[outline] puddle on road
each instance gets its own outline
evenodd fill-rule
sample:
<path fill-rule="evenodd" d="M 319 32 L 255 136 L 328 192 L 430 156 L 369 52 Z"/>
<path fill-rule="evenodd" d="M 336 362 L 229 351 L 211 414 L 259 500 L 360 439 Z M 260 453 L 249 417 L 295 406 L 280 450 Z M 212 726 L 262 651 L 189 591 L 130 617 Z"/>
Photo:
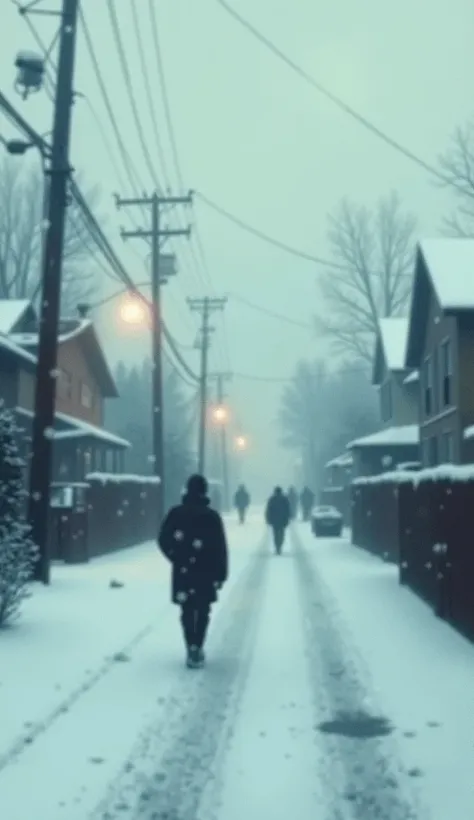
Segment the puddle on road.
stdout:
<path fill-rule="evenodd" d="M 321 733 L 341 736 L 349 738 L 365 740 L 374 738 L 387 736 L 392 733 L 393 728 L 388 718 L 372 716 L 360 711 L 355 713 L 343 712 L 339 712 L 333 720 L 324 722 L 318 725 L 318 729 Z"/>

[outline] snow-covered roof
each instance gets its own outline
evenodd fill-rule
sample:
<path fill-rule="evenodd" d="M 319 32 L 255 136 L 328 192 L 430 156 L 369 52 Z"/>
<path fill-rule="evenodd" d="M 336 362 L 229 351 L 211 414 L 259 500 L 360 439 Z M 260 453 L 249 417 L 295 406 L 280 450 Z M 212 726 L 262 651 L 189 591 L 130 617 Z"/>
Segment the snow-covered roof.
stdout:
<path fill-rule="evenodd" d="M 472 425 L 465 428 L 463 434 L 463 438 L 466 440 L 470 440 L 474 439 L 474 425 Z"/>
<path fill-rule="evenodd" d="M 359 439 L 357 439 L 348 444 L 348 449 L 381 446 L 393 446 L 414 445 L 419 443 L 419 429 L 418 425 L 406 425 L 404 426 L 392 427 L 382 430 Z"/>
<path fill-rule="evenodd" d="M 102 428 L 63 413 L 57 412 L 54 418 L 68 425 L 72 428 L 67 430 L 54 431 L 53 440 L 65 440 L 79 438 L 91 437 L 116 446 L 124 448 L 128 448 L 132 445 L 128 441 Z M 33 416 L 33 412 L 17 406 L 16 411 L 31 418 Z"/>
<path fill-rule="evenodd" d="M 97 481 L 103 484 L 110 483 L 127 483 L 152 484 L 152 485 L 161 483 L 161 478 L 154 476 L 144 476 L 132 474 L 113 474 L 96 472 L 87 475 L 86 478 L 89 482 Z"/>
<path fill-rule="evenodd" d="M 390 317 L 381 319 L 379 323 L 380 333 L 387 369 L 393 371 L 405 370 L 405 362 L 406 346 L 409 321 L 407 317 Z"/>
<path fill-rule="evenodd" d="M 358 477 L 352 482 L 354 486 L 372 484 L 395 483 L 395 484 L 412 483 L 415 487 L 424 481 L 444 481 L 461 482 L 474 481 L 474 465 L 470 464 L 464 465 L 445 464 L 435 467 L 427 468 L 416 471 L 396 471 L 383 473 L 377 476 Z"/>
<path fill-rule="evenodd" d="M 441 308 L 445 310 L 468 309 L 474 309 L 474 239 L 466 238 L 439 238 L 435 239 L 423 240 L 420 244 L 420 248 L 431 277 Z"/>
<path fill-rule="evenodd" d="M 88 327 L 92 326 L 92 321 L 88 319 L 78 320 L 77 319 L 76 326 L 71 329 L 61 333 L 58 336 L 59 343 L 64 343 L 73 339 L 79 335 Z M 16 333 L 10 334 L 10 338 L 16 343 L 22 346 L 29 347 L 34 347 L 38 345 L 38 340 L 39 336 L 38 332 L 32 332 L 28 333 Z"/>
<path fill-rule="evenodd" d="M 37 361 L 35 356 L 25 350 L 20 346 L 15 343 L 11 338 L 4 335 L 0 333 L 0 348 L 8 351 L 22 360 L 36 366 Z"/>
<path fill-rule="evenodd" d="M 29 300 L 0 299 L 0 333 L 9 334 L 30 307 L 31 305 Z"/>
<path fill-rule="evenodd" d="M 351 466 L 353 463 L 353 458 L 351 453 L 346 453 L 333 459 L 326 463 L 325 467 L 331 467 L 335 466 L 340 467 Z"/>
<path fill-rule="evenodd" d="M 420 378 L 420 375 L 418 370 L 414 370 L 403 380 L 403 384 L 405 385 L 414 383 L 419 382 Z"/>

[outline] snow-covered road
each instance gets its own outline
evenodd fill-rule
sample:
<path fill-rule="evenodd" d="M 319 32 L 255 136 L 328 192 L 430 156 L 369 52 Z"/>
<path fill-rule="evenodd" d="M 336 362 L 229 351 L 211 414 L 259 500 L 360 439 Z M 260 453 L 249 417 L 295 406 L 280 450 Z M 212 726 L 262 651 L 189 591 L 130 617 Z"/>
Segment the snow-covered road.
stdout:
<path fill-rule="evenodd" d="M 176 610 L 168 604 L 168 571 L 152 544 L 103 559 L 87 567 L 57 568 L 54 589 L 36 593 L 18 626 L 0 637 L 0 817 L 10 820 L 88 820 L 263 820 L 297 820 L 471 820 L 474 809 L 474 648 L 431 614 L 424 604 L 398 585 L 393 568 L 354 548 L 344 540 L 314 539 L 303 525 L 296 526 L 281 558 L 273 555 L 259 517 L 254 517 L 244 529 L 229 524 L 232 578 L 215 613 L 208 646 L 209 661 L 206 670 L 185 670 Z M 122 589 L 109 589 L 112 577 L 126 584 Z"/>

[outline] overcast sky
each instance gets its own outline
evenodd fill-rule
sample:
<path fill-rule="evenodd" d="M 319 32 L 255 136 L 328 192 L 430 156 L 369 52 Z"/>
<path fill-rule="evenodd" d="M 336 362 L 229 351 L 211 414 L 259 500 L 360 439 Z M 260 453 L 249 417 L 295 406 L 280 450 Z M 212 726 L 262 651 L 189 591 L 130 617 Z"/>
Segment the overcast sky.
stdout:
<path fill-rule="evenodd" d="M 422 236 L 435 235 L 451 199 L 422 171 L 317 94 L 242 29 L 214 0 L 156 0 L 162 51 L 185 185 L 198 191 L 265 232 L 307 252 L 327 256 L 327 216 L 345 195 L 368 206 L 392 189 L 397 189 L 409 209 L 416 213 Z M 401 0 L 395 5 L 374 0 L 338 0 L 318 5 L 311 0 L 233 0 L 234 6 L 315 77 L 369 119 L 429 162 L 435 162 L 454 128 L 472 116 L 474 8 L 471 0 Z M 309 322 L 319 303 L 316 266 L 255 239 L 197 202 L 195 212 L 216 293 L 236 292 L 275 311 Z M 291 374 L 298 358 L 328 355 L 327 346 L 309 330 L 279 323 L 231 300 L 226 311 L 226 334 L 217 318 L 212 367 L 230 367 L 238 373 L 275 378 Z M 292 456 L 279 449 L 276 419 L 281 384 L 247 381 L 236 376 L 230 390 L 238 422 L 251 438 L 247 475 L 249 483 L 278 480 L 287 483 Z M 144 277 L 138 257 L 121 244 L 117 229 L 127 218 L 115 213 L 111 193 L 131 194 L 129 189 L 122 190 L 101 133 L 86 103 L 79 99 L 74 111 L 73 161 L 90 182 L 101 185 L 101 211 L 108 218 L 107 232 L 138 282 Z M 148 192 L 153 188 L 133 118 L 113 39 L 105 0 L 82 0 L 120 131 Z M 51 106 L 44 94 L 24 102 L 13 92 L 13 61 L 18 50 L 35 46 L 30 33 L 10 0 L 0 0 L 0 87 L 39 130 L 50 130 Z M 168 323 L 180 343 L 193 345 L 196 321 L 188 313 L 184 297 L 204 294 L 204 285 L 196 273 L 184 239 L 179 242 L 180 274 L 166 289 L 165 310 Z M 130 10 L 133 0 L 115 0 L 141 117 L 141 128 L 161 179 L 162 171 L 154 140 Z M 147 0 L 135 0 L 145 41 L 145 57 L 156 102 L 169 176 L 177 186 L 162 105 Z M 112 130 L 81 31 L 78 42 L 76 88 L 92 102 L 118 159 Z M 120 334 L 109 310 L 101 315 L 109 357 L 136 359 L 149 351 L 147 337 Z M 52 35 L 53 18 L 31 18 L 46 41 Z M 196 352 L 184 352 L 194 370 L 198 365 Z M 12 133 L 2 119 L 0 134 Z M 44 7 L 60 6 L 58 0 L 48 0 Z"/>

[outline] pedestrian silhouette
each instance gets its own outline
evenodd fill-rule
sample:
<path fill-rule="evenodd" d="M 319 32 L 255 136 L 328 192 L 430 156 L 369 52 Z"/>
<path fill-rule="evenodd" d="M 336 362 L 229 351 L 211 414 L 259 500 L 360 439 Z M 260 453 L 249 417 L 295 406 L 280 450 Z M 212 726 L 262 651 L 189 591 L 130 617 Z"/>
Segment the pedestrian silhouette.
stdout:
<path fill-rule="evenodd" d="M 234 505 L 236 508 L 238 513 L 240 524 L 244 524 L 248 508 L 250 506 L 251 500 L 250 496 L 247 490 L 242 483 L 235 494 L 234 499 Z"/>
<path fill-rule="evenodd" d="M 288 491 L 287 497 L 290 507 L 290 514 L 291 520 L 295 520 L 297 516 L 298 506 L 298 495 L 296 490 L 292 485 Z"/>
<path fill-rule="evenodd" d="M 305 522 L 309 521 L 310 516 L 314 505 L 315 500 L 315 496 L 312 490 L 307 486 L 305 486 L 302 492 L 300 497 L 300 501 L 302 512 L 302 517 Z"/>
<path fill-rule="evenodd" d="M 210 619 L 211 607 L 217 600 L 219 590 L 228 578 L 228 552 L 225 531 L 220 514 L 210 508 L 207 480 L 199 475 L 194 475 L 188 480 L 187 488 L 180 505 L 171 509 L 161 527 L 158 539 L 160 549 L 172 565 L 172 601 L 181 607 L 181 621 L 187 653 L 187 666 L 191 668 L 201 667 L 205 660 L 203 649 Z"/>
<path fill-rule="evenodd" d="M 265 517 L 267 523 L 273 531 L 274 544 L 276 553 L 280 555 L 283 547 L 286 531 L 291 519 L 291 510 L 289 500 L 283 493 L 281 487 L 276 487 L 273 494 L 267 502 Z"/>

